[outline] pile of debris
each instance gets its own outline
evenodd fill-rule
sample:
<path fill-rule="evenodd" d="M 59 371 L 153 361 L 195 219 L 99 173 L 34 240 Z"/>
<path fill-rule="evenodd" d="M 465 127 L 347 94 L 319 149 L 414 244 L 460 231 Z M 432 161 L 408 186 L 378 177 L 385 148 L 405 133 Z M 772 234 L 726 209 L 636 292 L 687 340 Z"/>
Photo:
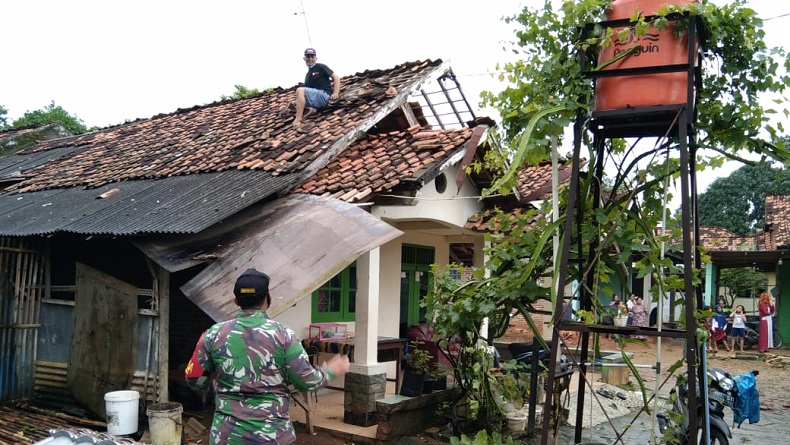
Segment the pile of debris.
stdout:
<path fill-rule="evenodd" d="M 74 430 L 54 430 L 50 431 L 50 437 L 37 442 L 33 445 L 63 445 L 78 444 L 111 445 L 141 445 L 132 439 L 120 438 L 104 433 L 99 433 L 85 429 L 76 429 Z"/>
<path fill-rule="evenodd" d="M 78 417 L 63 413 L 30 406 L 24 401 L 17 401 L 11 404 L 0 406 L 0 443 L 19 444 L 32 444 L 44 440 L 52 439 L 52 432 L 59 431 L 72 431 L 76 434 L 85 435 L 85 429 L 80 432 L 80 428 L 97 428 L 106 429 L 106 423 Z M 61 441 L 57 442 L 51 441 L 47 442 L 52 445 L 71 442 Z M 95 434 L 92 430 L 89 434 Z"/>

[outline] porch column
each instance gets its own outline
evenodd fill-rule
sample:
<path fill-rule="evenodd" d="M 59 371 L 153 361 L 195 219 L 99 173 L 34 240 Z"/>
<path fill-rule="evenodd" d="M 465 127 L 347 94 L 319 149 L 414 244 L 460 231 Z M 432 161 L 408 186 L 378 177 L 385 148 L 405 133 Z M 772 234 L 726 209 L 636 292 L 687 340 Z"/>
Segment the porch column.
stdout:
<path fill-rule="evenodd" d="M 716 288 L 717 278 L 718 272 L 715 264 L 711 263 L 707 263 L 705 267 L 705 280 L 704 301 L 708 302 L 713 308 L 716 303 L 718 296 L 718 289 Z"/>
<path fill-rule="evenodd" d="M 375 248 L 357 259 L 357 281 L 354 352 L 354 361 L 345 377 L 344 414 L 344 422 L 367 427 L 377 423 L 376 400 L 385 398 L 386 380 L 385 365 L 377 363 L 378 339 L 380 259 L 380 248 Z"/>
<path fill-rule="evenodd" d="M 654 299 L 651 293 L 652 281 L 652 274 L 646 274 L 643 279 L 643 287 L 642 291 L 643 299 L 643 304 L 646 308 L 648 313 L 648 319 L 649 321 L 649 316 L 652 309 L 652 305 L 654 301 L 659 301 L 656 299 Z"/>

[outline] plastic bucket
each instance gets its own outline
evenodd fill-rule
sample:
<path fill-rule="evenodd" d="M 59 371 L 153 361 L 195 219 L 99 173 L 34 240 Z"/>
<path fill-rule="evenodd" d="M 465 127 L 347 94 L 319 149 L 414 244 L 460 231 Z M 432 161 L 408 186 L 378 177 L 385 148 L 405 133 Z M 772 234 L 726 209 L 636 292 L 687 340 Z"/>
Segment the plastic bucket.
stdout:
<path fill-rule="evenodd" d="M 140 395 L 137 391 L 129 390 L 122 390 L 105 393 L 104 398 L 106 406 L 107 426 L 107 433 L 114 435 L 126 435 L 136 433 L 138 429 L 138 422 L 139 400 Z"/>
<path fill-rule="evenodd" d="M 506 414 L 507 424 L 510 431 L 516 432 L 520 432 L 525 430 L 527 415 L 523 413 L 517 412 L 516 412 Z"/>
<path fill-rule="evenodd" d="M 164 402 L 150 405 L 146 412 L 148 417 L 150 437 L 153 445 L 180 445 L 182 442 L 182 435 L 183 429 L 182 416 L 183 408 L 181 404 L 176 402 Z"/>

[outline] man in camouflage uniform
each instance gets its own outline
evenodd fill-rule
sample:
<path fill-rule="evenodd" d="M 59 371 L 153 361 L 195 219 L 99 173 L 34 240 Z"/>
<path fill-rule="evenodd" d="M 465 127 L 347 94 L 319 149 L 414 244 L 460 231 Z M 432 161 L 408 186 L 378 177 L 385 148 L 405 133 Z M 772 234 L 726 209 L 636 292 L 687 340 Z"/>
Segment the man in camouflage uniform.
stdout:
<path fill-rule="evenodd" d="M 185 371 L 187 382 L 195 389 L 206 391 L 210 382 L 210 375 L 214 373 L 215 411 L 210 434 L 211 445 L 288 444 L 295 442 L 295 432 L 289 415 L 290 395 L 289 384 L 300 390 L 326 386 L 333 377 L 343 375 L 349 368 L 348 356 L 335 356 L 320 367 L 313 367 L 300 341 L 289 327 L 269 318 L 265 312 L 271 305 L 268 276 L 254 269 L 248 269 L 237 280 L 234 287 L 235 302 L 241 309 L 234 319 L 215 324 L 202 335 L 197 344 L 193 355 Z"/>

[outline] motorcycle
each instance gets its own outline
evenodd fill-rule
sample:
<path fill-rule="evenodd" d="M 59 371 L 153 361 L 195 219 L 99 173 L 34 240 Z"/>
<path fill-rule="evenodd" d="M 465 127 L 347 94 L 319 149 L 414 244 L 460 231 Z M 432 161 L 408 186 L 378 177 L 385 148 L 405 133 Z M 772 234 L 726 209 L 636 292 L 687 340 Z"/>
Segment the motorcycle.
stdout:
<path fill-rule="evenodd" d="M 729 440 L 732 435 L 727 423 L 724 419 L 724 406 L 734 409 L 738 397 L 738 391 L 734 380 L 727 371 L 716 368 L 710 368 L 707 373 L 709 382 L 709 407 L 710 445 L 729 445 Z M 670 397 L 673 402 L 672 413 L 661 413 L 657 414 L 659 429 L 662 434 L 671 429 L 673 438 L 669 443 L 683 445 L 688 444 L 689 430 L 687 410 L 688 392 L 687 382 L 682 382 L 670 391 Z M 702 426 L 698 426 L 697 437 L 697 443 L 702 443 Z M 759 371 L 752 371 L 752 374 L 757 375 Z M 698 410 L 698 419 L 701 414 Z"/>

